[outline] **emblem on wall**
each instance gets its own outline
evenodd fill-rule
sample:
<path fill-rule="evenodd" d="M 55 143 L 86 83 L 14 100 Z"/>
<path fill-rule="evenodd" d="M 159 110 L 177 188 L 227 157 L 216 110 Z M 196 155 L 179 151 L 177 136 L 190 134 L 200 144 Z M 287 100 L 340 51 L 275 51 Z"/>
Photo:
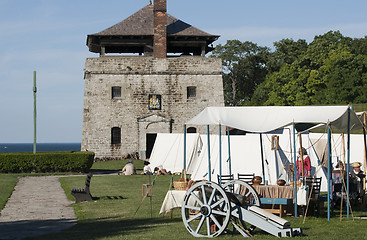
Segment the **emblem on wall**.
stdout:
<path fill-rule="evenodd" d="M 149 110 L 161 110 L 161 95 L 153 94 L 149 94 Z"/>

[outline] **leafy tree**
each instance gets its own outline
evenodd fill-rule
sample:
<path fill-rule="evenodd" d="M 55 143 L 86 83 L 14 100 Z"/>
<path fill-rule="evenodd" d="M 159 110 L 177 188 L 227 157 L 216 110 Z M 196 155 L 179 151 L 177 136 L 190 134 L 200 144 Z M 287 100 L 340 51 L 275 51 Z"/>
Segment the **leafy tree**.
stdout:
<path fill-rule="evenodd" d="M 231 105 L 233 106 L 246 104 L 259 84 L 264 81 L 267 72 L 266 61 L 270 51 L 267 47 L 260 47 L 251 42 L 241 42 L 238 40 L 230 40 L 224 45 L 218 45 L 212 53 L 214 57 L 222 58 L 224 91 L 225 101 L 226 105 Z"/>
<path fill-rule="evenodd" d="M 274 61 L 272 66 L 274 71 L 277 66 L 279 71 L 280 66 L 284 64 L 291 64 L 298 59 L 299 56 L 304 53 L 307 49 L 307 43 L 306 41 L 301 39 L 295 42 L 294 40 L 290 39 L 284 39 L 277 42 L 274 42 L 273 44 L 275 48 L 275 52 L 272 55 L 271 59 Z"/>
<path fill-rule="evenodd" d="M 326 87 L 323 92 L 326 102 L 332 104 L 346 104 L 354 102 L 357 103 L 361 102 L 366 99 L 365 86 L 367 81 L 366 74 L 367 67 L 366 56 L 357 56 L 351 53 L 350 48 L 341 45 L 339 48 L 330 52 L 329 57 L 322 68 L 323 72 L 324 70 Z"/>
<path fill-rule="evenodd" d="M 309 45 L 303 40 L 284 39 L 274 43 L 275 51 L 271 52 L 266 48 L 262 48 L 251 42 L 229 41 L 223 46 L 219 45 L 213 56 L 222 57 L 224 69 L 224 81 L 226 101 L 226 105 L 313 105 L 336 104 L 367 103 L 367 37 L 354 39 L 344 36 L 338 31 L 331 31 L 316 37 Z"/>

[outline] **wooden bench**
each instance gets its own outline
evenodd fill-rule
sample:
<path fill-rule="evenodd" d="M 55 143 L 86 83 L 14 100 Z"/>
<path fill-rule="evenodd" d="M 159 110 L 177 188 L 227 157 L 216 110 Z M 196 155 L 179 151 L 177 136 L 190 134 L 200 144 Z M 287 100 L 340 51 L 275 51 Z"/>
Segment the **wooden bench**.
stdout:
<path fill-rule="evenodd" d="M 82 189 L 77 188 L 73 188 L 71 191 L 71 195 L 75 197 L 75 199 L 76 203 L 77 203 L 85 201 L 90 201 L 94 199 L 90 193 L 90 182 L 93 175 L 92 173 L 89 173 L 86 178 L 85 184 L 85 188 L 80 188 Z"/>
<path fill-rule="evenodd" d="M 293 199 L 281 198 L 260 198 L 260 202 L 262 206 L 263 205 L 271 206 L 271 208 L 265 208 L 264 210 L 274 214 L 279 214 L 280 217 L 282 217 L 286 215 L 287 213 L 287 206 L 291 206 L 293 203 Z M 273 207 L 278 207 L 279 205 L 279 208 L 275 208 Z"/>

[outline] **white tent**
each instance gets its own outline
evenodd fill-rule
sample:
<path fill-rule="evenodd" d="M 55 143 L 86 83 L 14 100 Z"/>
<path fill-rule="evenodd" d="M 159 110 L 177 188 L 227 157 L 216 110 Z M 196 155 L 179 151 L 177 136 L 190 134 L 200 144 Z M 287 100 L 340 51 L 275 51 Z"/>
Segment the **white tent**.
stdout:
<path fill-rule="evenodd" d="M 353 111 L 349 111 L 349 106 L 268 106 L 266 107 L 208 107 L 186 123 L 189 125 L 216 125 L 220 124 L 249 132 L 258 133 L 262 133 L 272 131 L 278 129 L 297 123 L 326 124 L 330 122 L 332 127 L 334 127 L 342 131 L 346 131 L 348 120 L 348 111 L 350 114 L 350 123 L 351 129 L 357 129 L 362 127 L 357 116 Z"/>
<path fill-rule="evenodd" d="M 284 131 L 276 134 L 279 138 L 279 150 L 272 150 L 271 145 L 271 136 L 274 134 L 263 134 L 263 139 L 264 169 L 264 176 L 263 175 L 261 157 L 261 151 L 259 134 L 234 135 L 230 135 L 231 164 L 231 172 L 236 178 L 238 173 L 253 173 L 257 176 L 266 177 L 265 178 L 269 185 L 275 185 L 278 178 L 285 179 L 288 184 L 293 180 L 291 177 L 290 164 L 294 162 L 293 157 L 291 140 L 289 131 Z M 201 151 L 197 158 L 191 161 L 190 173 L 192 173 L 191 179 L 196 180 L 209 179 L 208 167 L 207 138 L 205 135 L 201 135 L 203 146 Z M 310 137 L 318 137 L 316 136 L 309 136 L 309 134 L 302 134 L 303 145 L 307 150 L 311 160 L 312 170 L 312 174 L 316 174 L 316 177 L 322 177 L 322 191 L 326 191 L 327 187 L 326 180 L 326 170 L 322 167 L 322 163 L 319 159 L 315 150 L 312 145 Z M 217 182 L 217 177 L 219 174 L 219 135 L 210 135 L 211 171 L 212 181 Z M 228 136 L 222 136 L 222 174 L 226 175 L 229 174 L 228 147 Z"/>
<path fill-rule="evenodd" d="M 155 142 L 154 146 L 152 150 L 151 156 L 149 160 L 152 170 L 156 167 L 161 166 L 167 170 L 173 173 L 178 173 L 183 171 L 184 135 L 182 134 L 158 133 Z M 194 133 L 192 134 L 187 134 L 186 139 L 186 158 L 187 166 L 190 167 L 191 159 L 196 158 L 200 147 L 200 138 L 198 133 Z"/>
<path fill-rule="evenodd" d="M 349 139 L 349 131 L 353 129 L 361 129 L 363 126 L 354 111 L 351 111 L 349 106 L 271 106 L 269 107 L 208 107 L 186 123 L 188 125 L 222 125 L 254 133 L 263 133 L 283 128 L 290 125 L 295 126 L 300 123 L 303 124 L 328 125 L 328 134 L 330 137 L 330 128 L 336 128 L 344 132 L 348 132 Z M 347 166 L 349 166 L 350 158 L 350 148 L 348 143 L 347 156 Z M 331 182 L 328 180 L 328 199 L 330 198 Z M 328 201 L 328 221 L 330 218 L 330 201 Z M 295 156 L 296 146 L 294 143 L 293 150 Z M 349 208 L 347 208 L 347 215 L 349 218 Z M 350 188 L 347 183 L 347 194 Z M 331 165 L 328 172 L 329 177 Z M 347 176 L 347 182 L 349 181 L 348 174 Z M 294 201 L 297 203 L 297 196 Z M 295 139 L 295 133 L 292 138 Z M 294 211 L 297 212 L 296 206 Z M 297 191 L 296 186 L 294 191 Z M 348 197 L 347 204 L 348 206 Z"/>
<path fill-rule="evenodd" d="M 264 164 L 265 178 L 269 184 L 275 184 L 278 178 L 285 179 L 288 183 L 293 180 L 289 178 L 289 173 L 287 164 L 294 162 L 292 151 L 293 150 L 292 143 L 291 129 L 287 128 L 282 131 L 279 131 L 267 134 L 263 134 L 263 146 L 265 162 Z M 253 173 L 258 176 L 263 176 L 262 170 L 260 141 L 259 134 L 247 134 L 245 135 L 231 135 L 230 140 L 232 169 L 232 173 L 237 177 L 237 173 Z M 183 164 L 183 134 L 175 134 L 159 133 L 156 140 L 150 160 L 152 168 L 161 165 L 169 171 L 176 173 L 182 172 Z M 193 180 L 208 179 L 208 160 L 207 135 L 187 134 L 187 146 L 186 153 L 188 161 L 187 170 Z M 302 145 L 306 148 L 311 160 L 312 169 L 311 173 L 317 177 L 322 177 L 321 191 L 327 191 L 327 174 L 326 169 L 322 167 L 323 155 L 326 155 L 326 151 L 327 135 L 320 133 L 306 133 L 302 135 Z M 211 165 L 212 181 L 217 182 L 217 176 L 219 173 L 219 135 L 210 135 Z M 363 146 L 363 135 L 351 135 L 351 162 L 362 162 L 364 157 Z M 343 148 L 342 139 L 340 134 L 332 134 L 332 163 L 334 167 L 339 159 L 343 162 Z M 222 174 L 229 174 L 228 149 L 228 136 L 222 136 Z M 279 138 L 279 150 L 271 150 L 271 136 L 276 134 Z M 299 145 L 298 138 L 296 144 Z"/>

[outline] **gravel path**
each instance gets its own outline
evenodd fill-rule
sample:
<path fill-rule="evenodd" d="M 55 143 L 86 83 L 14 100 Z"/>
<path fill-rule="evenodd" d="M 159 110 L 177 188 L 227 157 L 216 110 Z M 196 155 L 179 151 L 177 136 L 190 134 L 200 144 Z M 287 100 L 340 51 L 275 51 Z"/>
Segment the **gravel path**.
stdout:
<path fill-rule="evenodd" d="M 21 239 L 61 231 L 76 224 L 76 218 L 73 209 L 70 205 L 72 201 L 68 200 L 58 180 L 59 176 L 44 176 L 40 177 L 24 177 L 20 178 L 14 190 L 5 207 L 0 214 L 0 240 L 11 239 Z"/>

